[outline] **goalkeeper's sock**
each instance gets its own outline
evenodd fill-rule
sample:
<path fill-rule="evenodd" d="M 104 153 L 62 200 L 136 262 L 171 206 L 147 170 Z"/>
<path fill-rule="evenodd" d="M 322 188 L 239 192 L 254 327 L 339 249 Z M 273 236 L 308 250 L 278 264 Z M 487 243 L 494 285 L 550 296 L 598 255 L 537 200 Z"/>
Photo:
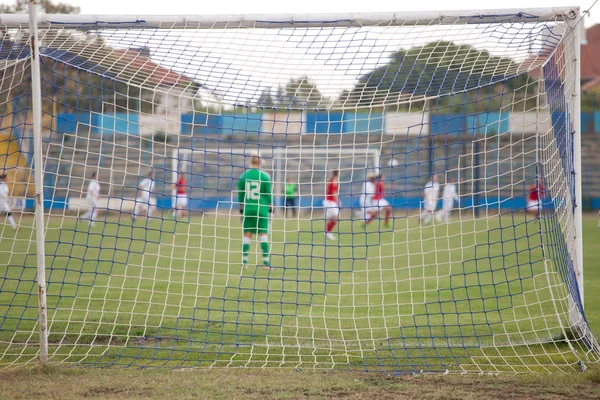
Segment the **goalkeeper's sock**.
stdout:
<path fill-rule="evenodd" d="M 16 230 L 17 228 L 16 222 L 15 221 L 12 215 L 9 214 L 7 218 L 13 230 Z"/>
<path fill-rule="evenodd" d="M 337 222 L 336 220 L 329 220 L 327 223 L 326 228 L 326 232 L 331 232 L 335 226 Z"/>
<path fill-rule="evenodd" d="M 269 258 L 270 252 L 268 238 L 267 236 L 261 236 L 260 238 L 263 257 L 263 265 L 268 267 L 269 265 Z"/>
<path fill-rule="evenodd" d="M 391 210 L 386 210 L 385 219 L 385 224 L 388 225 L 389 225 L 389 221 L 391 216 Z"/>
<path fill-rule="evenodd" d="M 251 239 L 247 237 L 243 236 L 242 256 L 242 260 L 243 264 L 247 264 L 248 263 L 249 253 L 251 243 Z"/>

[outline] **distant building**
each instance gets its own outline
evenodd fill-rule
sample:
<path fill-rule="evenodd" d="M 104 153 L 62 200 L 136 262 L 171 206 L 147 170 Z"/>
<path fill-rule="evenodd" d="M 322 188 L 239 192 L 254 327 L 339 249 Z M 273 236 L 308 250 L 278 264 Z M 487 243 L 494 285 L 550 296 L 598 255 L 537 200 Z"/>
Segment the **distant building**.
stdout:
<path fill-rule="evenodd" d="M 600 88 L 600 24 L 596 24 L 586 30 L 587 44 L 583 44 L 581 47 L 581 90 L 585 92 Z"/>
<path fill-rule="evenodd" d="M 119 60 L 108 68 L 123 81 L 130 84 L 147 90 L 141 95 L 142 99 L 151 102 L 153 108 L 152 113 L 164 115 L 181 108 L 189 109 L 192 104 L 182 104 L 182 96 L 190 99 L 195 96 L 201 86 L 188 77 L 163 66 L 151 60 L 149 49 L 145 48 L 133 49 L 114 49 L 109 58 Z M 190 103 L 189 99 L 183 103 Z M 103 59 L 99 64 L 104 64 Z"/>

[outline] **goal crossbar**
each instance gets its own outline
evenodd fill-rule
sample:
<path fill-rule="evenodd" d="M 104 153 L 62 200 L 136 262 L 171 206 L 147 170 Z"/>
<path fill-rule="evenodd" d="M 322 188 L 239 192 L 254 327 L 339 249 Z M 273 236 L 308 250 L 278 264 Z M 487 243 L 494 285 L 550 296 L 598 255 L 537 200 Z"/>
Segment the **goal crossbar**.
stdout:
<path fill-rule="evenodd" d="M 333 27 L 338 25 L 340 21 L 351 22 L 350 26 L 360 27 L 369 25 L 398 26 L 417 23 L 423 25 L 433 23 L 440 25 L 461 23 L 466 24 L 474 24 L 497 23 L 499 18 L 510 17 L 512 22 L 565 21 L 573 21 L 579 17 L 579 6 L 570 7 L 550 7 L 530 8 L 525 12 L 521 9 L 483 9 L 467 11 L 454 10 L 423 12 L 376 12 L 354 13 L 309 13 L 287 14 L 231 14 L 162 16 L 150 15 L 100 15 L 39 14 L 37 18 L 38 27 L 42 28 L 55 24 L 70 24 L 74 25 L 97 24 L 105 28 L 115 28 L 125 24 L 145 29 L 155 27 L 168 27 L 174 29 L 192 28 L 196 29 L 209 28 L 229 29 L 248 28 L 280 28 L 284 25 L 311 27 Z M 0 23 L 6 26 L 20 26 L 28 22 L 27 15 L 17 14 L 0 15 Z"/>

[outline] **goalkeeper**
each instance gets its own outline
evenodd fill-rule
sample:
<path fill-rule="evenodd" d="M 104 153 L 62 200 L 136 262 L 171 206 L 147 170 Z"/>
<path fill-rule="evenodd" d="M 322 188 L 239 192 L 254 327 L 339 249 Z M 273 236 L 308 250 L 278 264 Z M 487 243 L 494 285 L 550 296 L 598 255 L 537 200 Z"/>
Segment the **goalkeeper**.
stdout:
<path fill-rule="evenodd" d="M 245 268 L 248 264 L 249 252 L 253 234 L 258 234 L 262 251 L 264 269 L 270 269 L 269 262 L 270 264 L 269 236 L 268 238 L 270 215 L 272 211 L 272 199 L 271 180 L 269 175 L 265 172 L 261 170 L 261 161 L 258 155 L 254 154 L 251 159 L 251 168 L 242 174 L 239 179 L 237 187 L 238 193 L 239 210 L 242 217 L 243 228 L 242 251 L 242 260 Z"/>

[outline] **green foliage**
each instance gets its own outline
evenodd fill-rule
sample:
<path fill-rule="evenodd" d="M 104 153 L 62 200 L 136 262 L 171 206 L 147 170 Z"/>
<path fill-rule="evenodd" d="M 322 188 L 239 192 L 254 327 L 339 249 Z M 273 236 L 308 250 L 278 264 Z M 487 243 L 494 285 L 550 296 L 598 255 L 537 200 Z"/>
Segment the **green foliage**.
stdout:
<path fill-rule="evenodd" d="M 293 77 L 286 85 L 284 91 L 285 96 L 290 99 L 290 106 L 295 107 L 316 107 L 325 100 L 320 91 L 314 83 L 306 76 L 294 79 Z"/>
<path fill-rule="evenodd" d="M 49 14 L 80 14 L 80 8 L 67 3 L 63 3 L 61 2 L 55 3 L 50 0 L 38 0 L 37 3 L 41 10 Z M 17 13 L 27 13 L 29 0 L 15 0 L 13 4 L 0 4 L 0 13 L 14 14 Z"/>
<path fill-rule="evenodd" d="M 170 142 L 170 138 L 166 133 L 161 131 L 157 131 L 156 133 L 155 131 L 153 138 L 154 142 L 159 143 L 168 143 Z"/>
<path fill-rule="evenodd" d="M 582 92 L 581 105 L 581 112 L 591 112 L 596 111 L 600 109 L 600 92 L 596 90 L 592 91 Z"/>
<path fill-rule="evenodd" d="M 268 89 L 264 89 L 261 93 L 256 103 L 257 107 L 262 108 L 272 108 L 276 107 L 276 102 L 270 90 Z"/>
<path fill-rule="evenodd" d="M 439 97 L 434 105 L 438 107 L 465 110 L 465 105 L 469 104 L 474 109 L 492 109 L 489 104 L 490 98 L 497 109 L 502 105 L 503 98 L 509 97 L 512 102 L 514 92 L 522 99 L 535 92 L 536 86 L 526 73 L 506 80 L 505 77 L 518 74 L 518 64 L 507 58 L 492 56 L 488 51 L 480 51 L 469 45 L 457 45 L 451 42 L 439 41 L 406 50 L 400 49 L 392 55 L 389 63 L 361 76 L 351 92 L 341 94 L 345 97 L 339 99 L 346 104 L 361 106 L 376 104 L 394 104 L 406 99 L 416 100 L 420 98 Z M 478 103 L 478 99 L 486 100 L 479 106 L 472 106 Z"/>
<path fill-rule="evenodd" d="M 287 82 L 285 86 L 279 86 L 274 94 L 269 87 L 263 90 L 256 102 L 256 107 L 261 108 L 292 109 L 325 107 L 327 100 L 320 91 L 315 83 L 308 76 L 303 76 L 298 78 L 292 78 Z"/>

